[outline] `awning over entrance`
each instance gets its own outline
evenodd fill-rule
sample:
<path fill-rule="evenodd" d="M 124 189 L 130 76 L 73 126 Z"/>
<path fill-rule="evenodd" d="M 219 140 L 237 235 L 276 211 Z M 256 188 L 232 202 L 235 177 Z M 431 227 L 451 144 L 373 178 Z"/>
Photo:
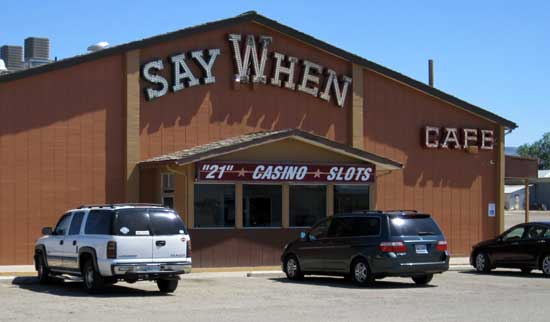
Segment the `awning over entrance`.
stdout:
<path fill-rule="evenodd" d="M 397 170 L 404 167 L 401 163 L 340 143 L 297 129 L 284 129 L 286 130 L 255 132 L 247 134 L 193 147 L 188 149 L 182 150 L 156 157 L 140 162 L 140 167 L 153 167 L 163 165 L 183 165 L 214 158 L 218 158 L 233 153 L 288 139 L 292 139 L 297 140 L 309 145 L 329 151 L 333 153 L 363 162 L 369 162 L 376 165 L 377 170 Z"/>

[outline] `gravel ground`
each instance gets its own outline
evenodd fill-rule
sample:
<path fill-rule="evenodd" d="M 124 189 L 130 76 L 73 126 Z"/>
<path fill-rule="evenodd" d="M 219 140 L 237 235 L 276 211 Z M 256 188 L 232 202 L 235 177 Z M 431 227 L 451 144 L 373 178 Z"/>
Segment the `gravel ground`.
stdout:
<path fill-rule="evenodd" d="M 490 275 L 480 275 L 470 271 L 449 272 L 435 277 L 431 286 L 418 288 L 407 279 L 393 278 L 384 279 L 371 288 L 359 288 L 340 278 L 310 277 L 301 282 L 289 282 L 278 274 L 251 277 L 217 274 L 191 274 L 184 278 L 176 292 L 171 295 L 163 295 L 158 292 L 155 284 L 150 282 L 140 282 L 133 284 L 120 283 L 108 289 L 107 294 L 92 296 L 85 293 L 78 282 L 66 282 L 60 285 L 46 286 L 39 285 L 35 278 L 19 277 L 14 280 L 0 280 L 0 321 L 187 321 L 362 321 L 484 321 L 548 321 L 550 310 L 547 300 L 550 295 L 550 280 L 537 273 L 526 275 L 513 271 L 500 270 Z"/>

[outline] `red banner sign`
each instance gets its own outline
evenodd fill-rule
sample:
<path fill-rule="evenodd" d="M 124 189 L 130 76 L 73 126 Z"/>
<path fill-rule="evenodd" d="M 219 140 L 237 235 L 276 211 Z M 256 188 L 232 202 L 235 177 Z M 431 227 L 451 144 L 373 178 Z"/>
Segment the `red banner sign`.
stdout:
<path fill-rule="evenodd" d="M 197 179 L 200 181 L 240 181 L 263 182 L 308 182 L 331 183 L 365 183 L 374 182 L 375 172 L 375 165 L 371 164 L 359 165 L 323 165 L 301 164 L 248 163 L 232 162 L 199 162 L 197 165 Z"/>

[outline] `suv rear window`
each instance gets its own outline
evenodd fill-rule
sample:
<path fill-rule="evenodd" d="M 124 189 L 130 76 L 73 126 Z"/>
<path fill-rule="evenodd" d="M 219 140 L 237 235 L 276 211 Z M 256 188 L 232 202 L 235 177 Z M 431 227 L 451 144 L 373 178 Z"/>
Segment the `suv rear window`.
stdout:
<path fill-rule="evenodd" d="M 85 234 L 91 234 L 110 235 L 112 230 L 111 231 L 112 225 L 112 220 L 113 210 L 91 210 L 88 215 L 85 227 Z"/>
<path fill-rule="evenodd" d="M 114 230 L 115 234 L 123 236 L 150 236 L 151 234 L 148 214 L 148 210 L 144 208 L 134 208 L 132 209 L 120 209 L 117 213 Z"/>
<path fill-rule="evenodd" d="M 442 235 L 441 231 L 433 219 L 428 215 L 416 215 L 412 216 L 400 216 L 390 217 L 390 231 L 393 236 L 419 236 Z"/>
<path fill-rule="evenodd" d="M 187 231 L 182 219 L 179 215 L 173 212 L 169 211 L 155 210 L 149 212 L 151 223 L 154 235 L 168 235 L 183 234 L 187 234 Z"/>
<path fill-rule="evenodd" d="M 132 209 L 122 209 L 118 211 L 114 229 L 115 234 L 122 236 L 141 236 L 164 235 L 187 234 L 187 230 L 182 220 L 178 214 L 172 211 L 157 209 L 136 208 Z"/>

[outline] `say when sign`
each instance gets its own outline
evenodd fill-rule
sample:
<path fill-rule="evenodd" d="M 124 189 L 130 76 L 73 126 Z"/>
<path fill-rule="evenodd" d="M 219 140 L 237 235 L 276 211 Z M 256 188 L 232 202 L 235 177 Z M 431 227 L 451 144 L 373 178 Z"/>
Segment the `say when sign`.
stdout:
<path fill-rule="evenodd" d="M 261 182 L 307 182 L 330 183 L 365 183 L 374 182 L 375 174 L 375 165 L 371 164 L 357 165 L 330 165 L 296 164 L 256 163 L 228 162 L 199 162 L 197 165 L 197 181 L 238 181 Z"/>
<path fill-rule="evenodd" d="M 344 75 L 338 75 L 334 69 L 325 67 L 307 59 L 302 59 L 269 49 L 273 42 L 273 37 L 263 35 L 258 37 L 253 35 L 229 34 L 228 39 L 235 72 L 232 77 L 236 89 L 242 84 L 266 84 L 310 95 L 326 101 L 334 101 L 338 107 L 343 107 L 352 81 L 351 77 Z M 210 48 L 178 53 L 164 59 L 158 59 L 146 62 L 141 68 L 141 76 L 148 83 L 144 89 L 146 100 L 152 100 L 166 95 L 169 91 L 176 92 L 195 86 L 212 84 L 216 82 L 215 68 L 218 57 L 229 58 L 230 54 L 219 48 Z M 171 69 L 171 79 L 163 75 L 165 69 Z"/>

